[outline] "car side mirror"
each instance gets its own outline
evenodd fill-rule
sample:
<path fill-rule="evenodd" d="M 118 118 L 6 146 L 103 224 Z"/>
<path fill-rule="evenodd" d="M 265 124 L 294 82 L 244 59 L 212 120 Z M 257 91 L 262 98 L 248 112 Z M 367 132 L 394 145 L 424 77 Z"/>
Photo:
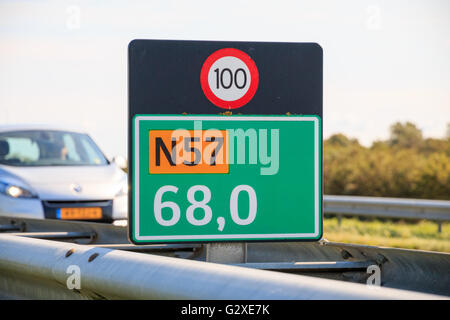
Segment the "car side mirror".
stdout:
<path fill-rule="evenodd" d="M 120 156 L 114 156 L 112 160 L 118 167 L 122 169 L 126 169 L 128 166 L 128 165 L 127 161 L 125 157 L 118 155 Z"/>

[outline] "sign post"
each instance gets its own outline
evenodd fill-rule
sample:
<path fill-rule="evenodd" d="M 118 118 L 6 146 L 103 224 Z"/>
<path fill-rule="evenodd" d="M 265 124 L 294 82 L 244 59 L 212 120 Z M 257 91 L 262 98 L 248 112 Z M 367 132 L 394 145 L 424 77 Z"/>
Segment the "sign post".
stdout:
<path fill-rule="evenodd" d="M 319 240 L 322 235 L 322 50 L 318 45 L 311 43 L 275 43 L 139 40 L 133 40 L 129 46 L 129 178 L 131 189 L 129 200 L 129 238 L 135 244 L 187 242 L 310 241 Z"/>

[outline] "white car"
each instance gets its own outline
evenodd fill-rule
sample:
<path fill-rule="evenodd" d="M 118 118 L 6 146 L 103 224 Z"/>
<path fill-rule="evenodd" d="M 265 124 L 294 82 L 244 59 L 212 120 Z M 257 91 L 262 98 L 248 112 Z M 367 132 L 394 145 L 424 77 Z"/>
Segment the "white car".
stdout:
<path fill-rule="evenodd" d="M 32 125 L 5 125 L 0 127 L 0 216 L 4 216 L 43 219 L 80 220 L 115 223 L 116 224 L 126 223 L 127 215 L 127 195 L 128 191 L 127 174 L 113 161 L 108 161 L 99 148 L 87 134 L 55 127 Z"/>

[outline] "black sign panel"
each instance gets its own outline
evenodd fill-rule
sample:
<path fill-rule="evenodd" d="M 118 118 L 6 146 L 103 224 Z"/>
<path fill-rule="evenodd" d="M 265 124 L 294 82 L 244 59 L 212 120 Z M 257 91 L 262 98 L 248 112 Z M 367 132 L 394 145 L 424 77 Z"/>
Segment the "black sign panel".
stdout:
<path fill-rule="evenodd" d="M 250 101 L 242 107 L 232 110 L 233 114 L 239 113 L 244 115 L 283 114 L 302 114 L 322 116 L 322 48 L 316 43 L 286 43 L 203 41 L 143 40 L 133 40 L 129 45 L 129 122 L 135 114 L 219 114 L 225 110 L 215 105 L 206 97 L 200 82 L 200 74 L 206 59 L 215 52 L 224 48 L 234 48 L 246 53 L 256 64 L 259 75 L 259 84 L 256 92 Z"/>

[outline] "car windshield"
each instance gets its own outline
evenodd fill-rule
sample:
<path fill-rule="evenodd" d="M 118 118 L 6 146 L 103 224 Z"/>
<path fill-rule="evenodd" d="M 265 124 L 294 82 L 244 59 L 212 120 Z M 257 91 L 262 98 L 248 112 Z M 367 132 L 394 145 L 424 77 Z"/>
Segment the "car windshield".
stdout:
<path fill-rule="evenodd" d="M 62 131 L 44 130 L 31 130 L 29 131 L 22 131 L 0 132 L 0 164 L 16 166 L 79 166 L 106 165 L 108 162 L 100 150 L 90 137 L 86 134 Z"/>

